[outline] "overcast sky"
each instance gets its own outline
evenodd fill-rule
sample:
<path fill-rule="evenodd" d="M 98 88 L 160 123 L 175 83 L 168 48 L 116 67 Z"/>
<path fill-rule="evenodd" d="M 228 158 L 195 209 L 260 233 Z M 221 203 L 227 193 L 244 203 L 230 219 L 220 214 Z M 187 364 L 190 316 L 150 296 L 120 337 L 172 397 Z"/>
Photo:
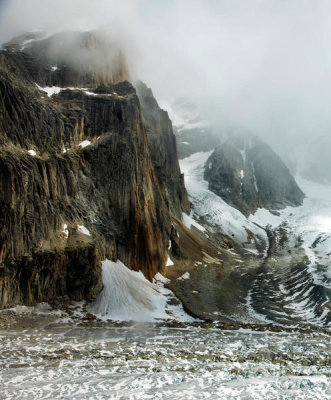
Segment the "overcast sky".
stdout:
<path fill-rule="evenodd" d="M 86 30 L 100 28 L 107 29 L 123 38 L 134 79 L 138 77 L 151 86 L 158 100 L 170 103 L 177 96 L 187 95 L 193 98 L 204 110 L 225 125 L 241 125 L 265 137 L 272 143 L 293 144 L 295 138 L 305 141 L 331 130 L 331 1 L 327 0 L 122 0 L 0 0 L 0 37 L 2 43 L 14 36 L 28 30 L 41 30 L 53 32 L 70 29 Z"/>

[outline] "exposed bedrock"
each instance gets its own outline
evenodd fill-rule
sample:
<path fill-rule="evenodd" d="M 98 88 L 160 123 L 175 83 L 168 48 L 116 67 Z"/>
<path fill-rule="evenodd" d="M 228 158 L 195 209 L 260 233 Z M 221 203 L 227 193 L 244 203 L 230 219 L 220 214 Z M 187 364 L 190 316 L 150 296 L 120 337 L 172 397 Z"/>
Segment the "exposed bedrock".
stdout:
<path fill-rule="evenodd" d="M 281 209 L 287 206 L 296 206 L 301 205 L 304 197 L 303 193 L 296 183 L 289 170 L 273 150 L 259 138 L 252 136 L 233 136 L 221 145 L 218 146 L 207 161 L 205 169 L 204 178 L 209 182 L 209 189 L 221 197 L 229 204 L 238 209 L 247 216 L 256 211 L 259 207 L 274 210 Z"/>
<path fill-rule="evenodd" d="M 172 137 L 171 125 L 165 114 L 157 124 L 150 123 L 147 129 L 144 124 L 148 119 L 148 109 L 144 109 L 143 119 L 139 100 L 133 87 L 128 81 L 117 83 L 128 75 L 121 53 L 118 58 L 112 56 L 107 78 L 97 79 L 93 69 L 84 70 L 84 76 L 75 65 L 62 69 L 58 59 L 54 60 L 44 52 L 38 57 L 40 46 L 50 45 L 55 39 L 31 43 L 22 50 L 24 38 L 0 52 L 0 308 L 13 306 L 19 303 L 32 304 L 37 301 L 49 301 L 58 296 L 66 295 L 77 300 L 94 298 L 101 289 L 101 261 L 106 258 L 119 259 L 132 269 L 141 270 L 150 279 L 163 268 L 167 257 L 168 240 L 171 229 L 171 212 L 181 217 L 181 210 L 188 210 L 189 206 L 177 160 L 175 142 Z M 41 87 L 56 85 L 71 87 L 49 97 Z M 94 48 L 99 41 L 83 36 L 83 56 L 89 57 L 88 42 Z M 159 155 L 155 150 L 156 143 L 148 138 L 154 135 L 162 146 Z M 58 64 L 56 70 L 51 68 L 56 60 Z M 53 72 L 58 78 L 50 79 Z"/>

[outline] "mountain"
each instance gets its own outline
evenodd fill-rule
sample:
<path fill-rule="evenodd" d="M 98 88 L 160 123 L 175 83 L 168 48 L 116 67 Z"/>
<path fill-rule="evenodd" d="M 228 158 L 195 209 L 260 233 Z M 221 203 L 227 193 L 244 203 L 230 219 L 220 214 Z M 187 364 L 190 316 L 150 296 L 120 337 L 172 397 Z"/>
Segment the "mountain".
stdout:
<path fill-rule="evenodd" d="M 265 143 L 260 139 L 248 134 L 237 134 L 230 137 L 217 147 L 206 162 L 204 177 L 209 182 L 209 189 L 224 199 L 227 203 L 240 210 L 243 214 L 247 216 L 254 213 L 259 208 L 265 208 L 271 210 L 275 210 L 282 209 L 288 206 L 296 206 L 301 205 L 304 197 L 303 193 L 296 183 L 289 170 L 275 152 Z"/>
<path fill-rule="evenodd" d="M 129 81 L 128 70 L 123 53 L 108 39 L 96 32 L 67 32 L 44 38 L 31 33 L 13 40 L 0 52 L 0 186 L 0 308 L 51 300 L 66 295 L 73 299 L 93 299 L 102 290 L 101 261 L 105 259 L 120 260 L 133 270 L 141 270 L 149 280 L 165 266 L 173 213 L 180 220 L 182 211 L 188 212 L 190 207 L 176 156 L 176 145 L 168 116 L 157 105 L 150 92 L 140 84 L 142 108 L 135 89 Z M 149 101 L 154 104 L 151 117 L 146 105 Z"/>

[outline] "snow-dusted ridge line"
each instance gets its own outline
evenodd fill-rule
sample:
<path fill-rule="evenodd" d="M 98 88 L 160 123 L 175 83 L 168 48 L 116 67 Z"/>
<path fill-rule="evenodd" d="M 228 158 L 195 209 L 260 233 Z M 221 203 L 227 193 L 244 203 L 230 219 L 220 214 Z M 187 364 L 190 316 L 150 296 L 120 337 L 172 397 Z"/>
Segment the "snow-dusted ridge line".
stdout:
<path fill-rule="evenodd" d="M 60 87 L 56 86 L 48 87 L 42 87 L 36 83 L 35 83 L 39 90 L 46 92 L 48 97 L 52 97 L 54 94 L 58 94 L 62 91 L 67 90 L 78 90 L 84 92 L 86 95 L 91 96 L 96 96 L 101 95 L 110 97 L 113 96 L 109 93 L 98 93 L 90 92 L 88 88 L 74 87 Z"/>

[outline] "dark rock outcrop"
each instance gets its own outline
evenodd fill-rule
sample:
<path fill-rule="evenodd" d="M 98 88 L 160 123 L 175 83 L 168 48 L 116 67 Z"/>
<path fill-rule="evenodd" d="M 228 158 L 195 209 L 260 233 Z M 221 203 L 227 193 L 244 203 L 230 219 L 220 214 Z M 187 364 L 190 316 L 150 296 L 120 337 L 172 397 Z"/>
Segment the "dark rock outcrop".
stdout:
<path fill-rule="evenodd" d="M 124 55 L 118 45 L 109 39 L 109 35 L 98 32 L 82 32 L 68 31 L 45 37 L 41 34 L 31 33 L 14 39 L 6 45 L 6 49 L 11 53 L 16 55 L 17 60 L 24 69 L 23 78 L 29 77 L 41 86 L 80 87 L 93 87 L 121 82 L 130 79 Z"/>
<path fill-rule="evenodd" d="M 204 176 L 209 183 L 209 189 L 221 197 L 229 204 L 238 209 L 247 216 L 255 211 L 260 207 L 272 210 L 282 209 L 287 206 L 297 206 L 301 204 L 304 197 L 303 193 L 296 183 L 288 169 L 281 160 L 271 148 L 256 137 L 235 135 L 216 148 L 207 161 Z"/>
<path fill-rule="evenodd" d="M 24 48 L 24 38 L 14 41 L 0 53 L 0 308 L 13 306 L 19 303 L 32 304 L 37 301 L 49 301 L 64 294 L 75 299 L 92 299 L 101 289 L 101 259 L 119 259 L 132 269 L 141 270 L 150 279 L 163 268 L 167 257 L 168 240 L 171 228 L 170 210 L 178 215 L 187 207 L 187 200 L 175 153 L 171 153 L 172 146 L 167 137 L 159 154 L 146 133 L 138 98 L 132 84 L 120 81 L 127 76 L 127 69 L 121 54 L 116 51 L 104 65 L 102 71 L 93 69 L 93 63 L 77 64 L 74 55 L 61 52 L 61 35 L 42 40 L 32 41 Z M 92 34 L 74 35 L 72 51 L 78 46 L 78 59 L 92 60 L 102 39 Z M 163 134 L 170 136 L 171 126 L 164 116 L 153 132 L 149 125 L 150 135 L 155 134 L 161 144 Z M 48 97 L 41 87 L 53 85 L 74 87 Z M 173 188 L 170 182 L 172 171 L 176 171 Z M 144 107 L 144 120 L 148 121 L 148 110 Z M 164 175 L 157 170 L 156 165 L 165 168 Z M 58 51 L 46 51 L 56 44 Z"/>
<path fill-rule="evenodd" d="M 167 112 L 161 109 L 153 95 L 152 90 L 140 81 L 136 83 L 137 92 L 141 104 L 143 120 L 145 126 L 153 164 L 155 170 L 159 181 L 160 187 L 172 213 L 180 218 L 182 211 L 190 213 L 190 205 L 188 201 L 187 194 L 184 184 L 184 176 L 181 174 L 177 156 L 176 139 L 172 129 L 172 125 Z"/>

